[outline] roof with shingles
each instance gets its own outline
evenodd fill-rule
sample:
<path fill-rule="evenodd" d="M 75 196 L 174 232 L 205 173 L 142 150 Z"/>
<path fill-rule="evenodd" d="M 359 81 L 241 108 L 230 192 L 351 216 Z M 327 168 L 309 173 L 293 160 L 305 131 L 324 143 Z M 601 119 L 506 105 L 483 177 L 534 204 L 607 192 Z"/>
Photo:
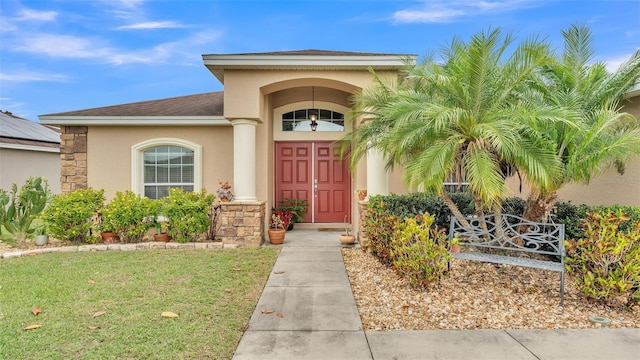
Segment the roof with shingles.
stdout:
<path fill-rule="evenodd" d="M 136 102 L 102 107 L 72 111 L 43 115 L 41 116 L 104 116 L 113 117 L 136 116 L 156 116 L 160 117 L 167 116 L 222 116 L 224 100 L 222 91 L 174 97 L 154 100 Z"/>

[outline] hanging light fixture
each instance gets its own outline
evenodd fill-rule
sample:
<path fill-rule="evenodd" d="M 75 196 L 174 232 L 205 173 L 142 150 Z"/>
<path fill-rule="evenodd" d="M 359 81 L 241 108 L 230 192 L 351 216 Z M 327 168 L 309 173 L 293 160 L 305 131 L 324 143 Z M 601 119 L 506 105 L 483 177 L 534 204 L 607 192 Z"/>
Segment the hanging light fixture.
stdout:
<path fill-rule="evenodd" d="M 315 106 L 315 93 L 314 86 L 312 86 L 312 108 L 309 112 L 309 114 L 310 126 L 312 131 L 316 131 L 318 126 L 317 120 L 317 116 Z"/>

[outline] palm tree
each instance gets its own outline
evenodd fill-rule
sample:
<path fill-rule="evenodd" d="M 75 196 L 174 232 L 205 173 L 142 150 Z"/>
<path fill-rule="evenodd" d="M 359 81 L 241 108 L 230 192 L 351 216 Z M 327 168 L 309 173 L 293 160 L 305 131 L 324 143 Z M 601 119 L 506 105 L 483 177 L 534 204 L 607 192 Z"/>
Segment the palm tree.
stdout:
<path fill-rule="evenodd" d="M 455 216 L 462 215 L 443 189 L 443 184 L 448 177 L 463 173 L 473 195 L 477 214 L 484 215 L 484 207 L 499 211 L 502 199 L 509 195 L 504 179 L 514 171 L 520 171 L 541 189 L 547 189 L 558 173 L 558 164 L 550 140 L 538 137 L 525 119 L 532 117 L 548 121 L 563 117 L 556 108 L 530 109 L 521 98 L 535 71 L 550 61 L 548 45 L 532 37 L 517 45 L 511 54 L 506 53 L 515 40 L 511 34 L 503 36 L 499 28 L 473 35 L 468 43 L 456 38 L 448 46 L 440 51 L 441 61 L 435 61 L 431 55 L 416 66 L 408 64 L 403 78 L 396 83 L 388 83 L 375 76 L 375 86 L 363 90 L 354 97 L 358 106 L 355 114 L 368 120 L 345 138 L 352 145 L 351 160 L 352 167 L 372 148 L 381 150 L 388 160 L 387 167 L 402 166 L 407 186 L 440 195 Z"/>
<path fill-rule="evenodd" d="M 534 221 L 540 221 L 546 219 L 561 187 L 569 182 L 588 183 L 592 177 L 614 167 L 621 173 L 626 163 L 635 155 L 640 154 L 640 122 L 628 114 L 621 112 L 620 103 L 624 96 L 640 80 L 640 51 L 636 51 L 627 62 L 612 74 L 608 73 L 603 62 L 592 63 L 594 51 L 589 28 L 584 25 L 573 25 L 563 32 L 564 40 L 564 51 L 559 59 L 542 67 L 538 77 L 535 89 L 542 94 L 537 106 L 558 106 L 572 109 L 578 114 L 577 121 L 541 122 L 533 121 L 531 124 L 541 136 L 553 141 L 557 158 L 562 164 L 562 170 L 553 182 L 553 186 L 543 189 L 533 185 L 525 206 L 524 217 Z"/>

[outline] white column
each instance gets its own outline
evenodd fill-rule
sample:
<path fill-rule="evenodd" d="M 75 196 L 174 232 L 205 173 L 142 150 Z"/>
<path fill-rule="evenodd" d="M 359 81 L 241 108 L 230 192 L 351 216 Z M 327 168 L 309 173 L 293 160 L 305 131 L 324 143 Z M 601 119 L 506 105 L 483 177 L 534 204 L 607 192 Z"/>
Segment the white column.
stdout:
<path fill-rule="evenodd" d="M 368 195 L 389 195 L 389 177 L 385 167 L 385 160 L 382 152 L 376 149 L 371 149 L 367 151 L 367 191 Z"/>
<path fill-rule="evenodd" d="M 234 157 L 234 176 L 233 181 L 234 201 L 256 201 L 256 156 L 255 152 L 256 132 L 257 121 L 244 119 L 238 119 L 230 121 L 233 127 Z"/>

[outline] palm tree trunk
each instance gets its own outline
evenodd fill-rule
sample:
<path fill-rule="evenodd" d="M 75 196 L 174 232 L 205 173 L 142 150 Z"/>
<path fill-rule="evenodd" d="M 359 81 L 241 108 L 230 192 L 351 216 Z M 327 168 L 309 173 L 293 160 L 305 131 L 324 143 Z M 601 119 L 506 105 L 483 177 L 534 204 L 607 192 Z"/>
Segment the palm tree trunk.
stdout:
<path fill-rule="evenodd" d="M 543 194 L 537 188 L 533 188 L 527 199 L 522 217 L 533 222 L 543 222 L 547 220 L 549 216 L 554 203 L 557 198 L 557 192 L 554 191 L 548 194 Z"/>
<path fill-rule="evenodd" d="M 458 217 L 460 220 L 459 222 L 465 227 L 470 227 L 470 225 L 466 219 L 464 219 L 464 216 L 459 210 L 455 204 L 445 191 L 443 191 L 440 195 L 444 202 L 450 210 L 454 216 Z"/>
<path fill-rule="evenodd" d="M 480 224 L 483 231 L 488 234 L 488 230 L 486 222 L 484 217 L 485 215 L 482 201 L 481 197 L 477 194 L 473 194 L 474 200 L 474 204 L 476 212 L 476 214 L 480 219 Z"/>

